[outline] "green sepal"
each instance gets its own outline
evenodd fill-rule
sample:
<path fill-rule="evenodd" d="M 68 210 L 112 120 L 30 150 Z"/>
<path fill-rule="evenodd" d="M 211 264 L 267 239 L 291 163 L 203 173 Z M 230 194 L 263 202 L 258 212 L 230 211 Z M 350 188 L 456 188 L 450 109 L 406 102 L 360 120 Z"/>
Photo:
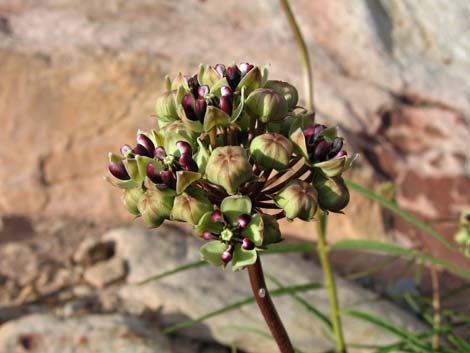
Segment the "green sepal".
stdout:
<path fill-rule="evenodd" d="M 359 156 L 359 154 L 355 153 L 352 157 L 348 158 L 347 159 L 345 163 L 343 168 L 343 172 L 351 168 L 353 164 Z"/>
<path fill-rule="evenodd" d="M 214 234 L 220 234 L 224 227 L 224 224 L 221 222 L 212 222 L 211 218 L 212 214 L 212 210 L 204 214 L 199 221 L 199 222 L 195 227 L 195 231 L 197 235 L 202 235 L 203 231 L 208 231 Z"/>
<path fill-rule="evenodd" d="M 199 121 L 195 121 L 191 120 L 187 117 L 181 104 L 177 107 L 177 109 L 178 115 L 185 125 L 190 130 L 198 134 L 204 131 L 203 124 Z"/>
<path fill-rule="evenodd" d="M 154 144 L 155 147 L 163 146 L 164 144 L 164 138 L 161 133 L 154 129 L 153 129 L 147 134 L 146 134 L 151 140 Z"/>
<path fill-rule="evenodd" d="M 299 127 L 290 134 L 290 139 L 293 143 L 294 147 L 294 153 L 299 156 L 304 157 L 307 161 L 309 160 L 308 156 L 307 145 L 306 147 L 305 137 L 301 128 Z"/>
<path fill-rule="evenodd" d="M 246 267 L 251 265 L 255 263 L 257 259 L 257 253 L 256 249 L 250 250 L 246 250 L 242 248 L 241 244 L 236 244 L 234 248 L 233 257 L 231 261 L 232 271 L 238 271 L 243 269 Z"/>
<path fill-rule="evenodd" d="M 180 195 L 176 196 L 171 214 L 171 218 L 175 220 L 187 222 L 192 225 L 195 225 L 199 223 L 201 217 L 206 213 L 212 211 L 212 203 L 208 199 L 204 192 L 200 189 L 194 188 L 188 188 L 185 192 Z"/>
<path fill-rule="evenodd" d="M 165 87 L 166 91 L 171 91 L 172 82 L 169 76 L 167 74 L 165 77 Z"/>
<path fill-rule="evenodd" d="M 281 230 L 280 232 L 279 224 L 276 218 L 271 215 L 266 214 L 262 214 L 261 216 L 263 220 L 263 241 L 262 245 L 265 246 L 276 243 L 280 242 L 282 239 Z"/>
<path fill-rule="evenodd" d="M 326 142 L 332 143 L 337 136 L 337 128 L 336 126 L 332 126 L 322 131 L 319 136 L 323 136 Z"/>
<path fill-rule="evenodd" d="M 147 173 L 147 165 L 150 163 L 154 164 L 157 168 L 158 169 L 158 167 L 157 162 L 153 160 L 153 159 L 146 156 L 142 156 L 138 155 L 134 158 L 137 162 L 138 170 L 140 177 L 142 180 L 146 177 Z M 163 170 L 161 169 L 160 169 L 159 170 Z"/>
<path fill-rule="evenodd" d="M 211 66 L 206 66 L 202 65 L 202 68 L 200 65 L 200 68 L 198 76 L 198 81 L 199 81 L 201 85 L 206 85 L 210 88 L 212 87 L 219 81 L 220 77 L 215 69 Z"/>
<path fill-rule="evenodd" d="M 150 227 L 155 228 L 160 226 L 164 220 L 169 218 L 174 203 L 174 199 L 176 194 L 174 190 L 170 189 L 162 189 L 154 188 L 145 192 L 140 199 L 137 205 L 137 207 L 142 216 L 143 221 Z"/>
<path fill-rule="evenodd" d="M 140 212 L 137 206 L 140 199 L 143 196 L 144 192 L 141 188 L 132 188 L 134 189 L 130 189 L 124 190 L 123 194 L 121 198 L 122 201 L 126 207 L 129 213 L 133 215 L 134 216 L 140 216 Z"/>
<path fill-rule="evenodd" d="M 204 119 L 204 131 L 208 132 L 212 129 L 218 126 L 226 127 L 230 126 L 230 116 L 220 109 L 214 106 L 207 106 L 206 113 Z"/>
<path fill-rule="evenodd" d="M 264 87 L 266 84 L 269 78 L 269 65 L 264 65 L 261 70 L 261 87 Z"/>
<path fill-rule="evenodd" d="M 164 143 L 164 147 L 167 154 L 172 155 L 178 154 L 179 150 L 176 146 L 176 142 L 181 140 L 187 142 L 194 148 L 195 137 L 195 133 L 191 130 L 187 128 L 186 124 L 182 121 L 176 121 L 163 128 L 160 133 L 165 136 Z"/>
<path fill-rule="evenodd" d="M 331 160 L 326 161 L 313 164 L 314 168 L 319 168 L 323 173 L 326 176 L 331 178 L 337 176 L 341 175 L 344 169 L 346 163 L 347 157 L 348 156 L 343 156 L 343 157 L 331 159 Z"/>
<path fill-rule="evenodd" d="M 180 86 L 176 92 L 175 97 L 175 105 L 176 107 L 180 105 L 182 101 L 183 98 L 188 91 L 182 86 Z"/>
<path fill-rule="evenodd" d="M 220 208 L 224 215 L 232 225 L 237 225 L 237 217 L 243 214 L 251 215 L 252 205 L 251 199 L 247 196 L 236 195 L 234 196 L 230 196 L 223 199 Z"/>
<path fill-rule="evenodd" d="M 122 189 L 132 189 L 137 187 L 141 185 L 140 184 L 135 181 L 131 179 L 130 180 L 122 181 L 118 182 L 112 179 L 108 176 L 105 176 L 104 179 L 113 186 Z"/>
<path fill-rule="evenodd" d="M 170 123 L 178 119 L 176 108 L 175 95 L 176 91 L 174 90 L 172 91 L 168 91 L 159 96 L 156 101 L 155 106 L 155 112 L 158 120 L 165 124 Z"/>
<path fill-rule="evenodd" d="M 240 94 L 240 101 L 236 109 L 233 110 L 231 117 L 231 122 L 233 123 L 238 120 L 243 110 L 245 101 L 245 88 L 244 85 L 241 89 Z"/>
<path fill-rule="evenodd" d="M 188 187 L 194 182 L 200 179 L 201 179 L 202 175 L 201 174 L 197 172 L 187 171 L 177 171 L 176 174 L 176 180 L 177 178 L 176 186 L 176 190 L 177 194 L 180 194 L 185 191 L 187 187 Z"/>
<path fill-rule="evenodd" d="M 110 152 L 108 155 L 109 162 L 114 163 L 118 163 L 124 159 L 125 158 L 120 155 L 118 155 Z"/>
<path fill-rule="evenodd" d="M 210 92 L 218 97 L 222 96 L 221 95 L 221 88 L 224 86 L 228 86 L 229 88 L 229 84 L 226 78 L 225 77 L 220 79 L 211 87 Z"/>
<path fill-rule="evenodd" d="M 228 245 L 220 241 L 214 240 L 203 245 L 200 249 L 201 260 L 203 260 L 214 266 L 221 266 L 224 264 L 221 258 L 222 253 L 227 249 Z"/>
<path fill-rule="evenodd" d="M 138 164 L 136 159 L 134 158 L 128 158 L 124 160 L 123 161 L 124 165 L 131 179 L 139 183 L 143 181 L 143 176 L 140 175 Z"/>
<path fill-rule="evenodd" d="M 260 214 L 255 214 L 248 225 L 242 232 L 242 236 L 247 238 L 251 240 L 256 246 L 260 246 L 264 243 L 263 242 L 264 222 Z"/>
<path fill-rule="evenodd" d="M 261 72 L 258 66 L 252 68 L 242 79 L 239 83 L 236 88 L 236 91 L 242 89 L 240 88 L 245 87 L 246 91 L 247 96 L 248 95 L 253 91 L 258 88 L 261 87 Z"/>
<path fill-rule="evenodd" d="M 195 162 L 197 163 L 199 170 L 200 173 L 204 174 L 206 169 L 208 158 L 209 160 L 210 154 L 210 153 L 208 149 L 200 139 L 201 138 L 197 138 L 197 142 L 199 146 L 197 154 L 195 158 Z"/>
<path fill-rule="evenodd" d="M 186 79 L 182 73 L 180 72 L 173 81 L 172 83 L 171 90 L 176 90 L 181 86 L 182 86 L 187 90 L 189 91 L 189 87 Z"/>

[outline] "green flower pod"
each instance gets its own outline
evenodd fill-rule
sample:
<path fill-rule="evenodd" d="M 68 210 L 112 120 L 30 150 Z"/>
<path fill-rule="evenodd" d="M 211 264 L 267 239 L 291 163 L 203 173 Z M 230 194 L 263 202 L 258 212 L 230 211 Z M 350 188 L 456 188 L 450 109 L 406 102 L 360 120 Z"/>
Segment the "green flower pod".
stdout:
<path fill-rule="evenodd" d="M 290 220 L 297 218 L 307 221 L 311 220 L 314 216 L 316 212 L 318 202 L 317 197 L 317 191 L 314 186 L 306 182 L 299 180 L 292 180 L 277 194 L 273 198 L 276 204 L 277 205 L 284 210 L 287 219 Z"/>
<path fill-rule="evenodd" d="M 220 79 L 220 78 L 216 70 L 211 66 L 200 65 L 198 76 L 198 81 L 199 81 L 201 85 L 206 85 L 210 87 L 208 88 L 212 88 L 216 82 L 217 83 Z"/>
<path fill-rule="evenodd" d="M 177 109 L 176 108 L 177 106 L 175 101 L 176 95 L 176 90 L 172 90 L 174 91 L 169 91 L 164 93 L 156 99 L 156 104 L 155 109 L 156 115 L 158 120 L 166 124 L 170 123 L 178 119 Z"/>
<path fill-rule="evenodd" d="M 132 189 L 128 189 L 123 192 L 121 199 L 128 211 L 128 212 L 134 216 L 140 216 L 140 212 L 138 208 L 139 199 L 140 200 L 144 193 L 144 191 L 140 188 L 134 188 Z"/>
<path fill-rule="evenodd" d="M 286 101 L 282 95 L 271 89 L 263 88 L 258 88 L 248 96 L 245 102 L 245 106 L 249 114 L 259 119 L 265 123 L 272 121 L 280 121 L 288 114 L 288 106 Z"/>
<path fill-rule="evenodd" d="M 179 150 L 176 146 L 176 142 L 181 141 L 185 141 L 189 143 L 191 147 L 194 150 L 196 139 L 196 133 L 187 128 L 187 127 L 183 122 L 178 120 L 173 122 L 161 129 L 161 133 L 164 138 L 164 147 L 167 154 L 178 154 Z"/>
<path fill-rule="evenodd" d="M 298 102 L 298 92 L 296 88 L 292 85 L 286 82 L 275 80 L 268 80 L 263 88 L 268 88 L 273 90 L 277 92 L 282 95 L 285 99 L 290 110 L 296 106 Z"/>
<path fill-rule="evenodd" d="M 235 225 L 237 224 L 237 220 L 238 216 L 245 214 L 251 214 L 252 206 L 251 199 L 247 196 L 240 195 L 231 196 L 227 197 L 222 200 L 220 208 L 222 212 L 227 219 L 230 224 Z"/>
<path fill-rule="evenodd" d="M 180 72 L 173 81 L 171 86 L 171 90 L 177 90 L 180 88 L 178 87 L 182 87 L 186 90 L 189 91 L 189 87 L 186 79 L 182 73 Z"/>
<path fill-rule="evenodd" d="M 290 158 L 293 150 L 293 143 L 285 137 L 277 133 L 268 133 L 258 136 L 250 143 L 250 152 L 260 167 L 264 169 L 270 169 L 281 170 L 288 167 Z"/>
<path fill-rule="evenodd" d="M 321 208 L 333 212 L 339 212 L 346 207 L 349 202 L 350 197 L 348 189 L 341 177 L 329 178 L 325 178 L 320 176 L 315 179 L 315 186 L 318 192 L 318 201 Z"/>
<path fill-rule="evenodd" d="M 253 177 L 252 167 L 249 162 L 245 151 L 242 147 L 236 146 L 226 146 L 222 147 L 217 147 L 212 153 L 208 161 L 206 168 L 206 178 L 212 183 L 224 187 L 227 192 L 232 195 L 236 193 L 239 186 Z"/>
<path fill-rule="evenodd" d="M 256 246 L 266 246 L 281 241 L 282 238 L 278 222 L 273 216 L 266 214 L 255 214 L 250 222 L 246 228 L 242 232 L 242 236 L 247 238 L 251 240 Z"/>
<path fill-rule="evenodd" d="M 164 220 L 169 218 L 172 210 L 176 193 L 173 189 L 161 189 L 155 188 L 146 191 L 140 199 L 137 205 L 138 210 L 142 216 L 145 223 L 152 228 L 157 228 L 162 224 Z"/>
<path fill-rule="evenodd" d="M 201 189 L 193 188 L 188 188 L 185 192 L 180 195 L 176 196 L 174 203 L 173 209 L 171 213 L 171 218 L 174 220 L 183 221 L 188 223 L 192 225 L 197 225 L 204 214 L 208 212 L 212 211 L 212 204 L 208 199 L 205 194 Z"/>

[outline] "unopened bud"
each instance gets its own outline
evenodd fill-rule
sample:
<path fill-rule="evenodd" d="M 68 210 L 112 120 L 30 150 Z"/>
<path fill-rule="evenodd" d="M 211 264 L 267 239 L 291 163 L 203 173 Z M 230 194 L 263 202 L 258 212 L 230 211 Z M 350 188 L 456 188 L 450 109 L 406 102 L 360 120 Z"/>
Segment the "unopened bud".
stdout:
<path fill-rule="evenodd" d="M 232 113 L 233 108 L 232 97 L 230 96 L 224 96 L 220 97 L 220 106 L 223 111 L 228 115 L 230 116 Z"/>
<path fill-rule="evenodd" d="M 292 180 L 277 194 L 273 198 L 277 206 L 283 209 L 286 215 L 286 218 L 291 220 L 297 217 L 300 219 L 307 221 L 311 220 L 314 216 L 317 208 L 317 190 L 310 184 L 301 180 Z"/>
<path fill-rule="evenodd" d="M 145 147 L 147 151 L 151 153 L 152 152 L 154 151 L 155 147 L 153 143 L 146 135 L 142 134 L 138 134 L 137 137 L 137 143 Z"/>
<path fill-rule="evenodd" d="M 346 207 L 349 202 L 350 195 L 348 189 L 345 184 L 341 177 L 330 178 L 318 177 L 315 181 L 315 186 L 318 191 L 318 198 L 319 204 L 322 209 L 334 212 L 339 212 Z"/>
<path fill-rule="evenodd" d="M 227 86 L 222 86 L 221 89 L 221 95 L 224 96 L 233 96 L 233 92 L 231 88 Z"/>
<path fill-rule="evenodd" d="M 251 93 L 245 101 L 245 105 L 249 114 L 260 119 L 263 123 L 279 121 L 285 118 L 288 112 L 288 108 L 287 103 L 283 96 L 271 89 L 262 88 L 258 88 Z"/>
<path fill-rule="evenodd" d="M 143 145 L 139 144 L 138 144 L 134 147 L 133 152 L 137 155 L 151 157 L 152 157 L 152 153 L 146 149 Z"/>
<path fill-rule="evenodd" d="M 242 229 L 247 227 L 251 220 L 251 216 L 247 214 L 242 214 L 237 217 L 237 221 L 240 229 L 241 227 Z"/>
<path fill-rule="evenodd" d="M 217 210 L 218 211 L 214 211 L 211 216 L 211 220 L 213 223 L 224 222 L 224 217 L 221 211 Z"/>
<path fill-rule="evenodd" d="M 202 98 L 206 95 L 209 94 L 210 90 L 208 85 L 203 85 L 198 88 L 198 96 Z"/>
<path fill-rule="evenodd" d="M 198 117 L 195 111 L 194 106 L 195 102 L 192 93 L 187 93 L 183 98 L 181 103 L 186 116 L 189 120 L 196 121 L 198 120 Z"/>
<path fill-rule="evenodd" d="M 206 101 L 202 98 L 198 98 L 195 102 L 195 105 L 194 110 L 198 120 L 202 122 L 206 113 L 207 105 Z"/>
<path fill-rule="evenodd" d="M 242 248 L 245 250 L 253 250 L 255 248 L 255 244 L 248 238 L 243 238 L 242 243 Z"/>
<path fill-rule="evenodd" d="M 277 133 L 267 133 L 258 136 L 250 143 L 250 152 L 255 159 L 258 165 L 264 169 L 270 169 L 281 170 L 287 168 L 289 164 L 293 149 L 293 145 L 291 141 L 282 135 Z"/>
<path fill-rule="evenodd" d="M 226 70 L 226 77 L 229 84 L 232 90 L 235 90 L 237 86 L 241 79 L 241 73 L 239 69 L 236 65 L 225 68 L 227 69 Z"/>
<path fill-rule="evenodd" d="M 315 161 L 319 162 L 321 161 L 325 161 L 328 154 L 331 148 L 331 144 L 323 140 L 324 141 L 321 141 L 317 144 L 313 153 L 313 157 Z"/>
<path fill-rule="evenodd" d="M 123 180 L 127 180 L 131 179 L 124 165 L 123 161 L 120 161 L 116 163 L 111 162 L 109 163 L 108 168 L 111 174 L 118 179 Z"/>
<path fill-rule="evenodd" d="M 254 68 L 254 65 L 247 63 L 242 63 L 238 65 L 239 69 L 241 73 L 242 77 L 246 75 L 250 70 Z"/>
<path fill-rule="evenodd" d="M 206 230 L 206 232 L 205 230 L 202 234 L 202 238 L 205 240 L 211 240 L 212 238 L 212 233 Z"/>
<path fill-rule="evenodd" d="M 225 76 L 226 70 L 226 69 L 225 65 L 221 64 L 216 64 L 215 67 L 216 72 L 218 73 L 221 78 Z"/>
<path fill-rule="evenodd" d="M 170 171 L 163 171 L 160 173 L 162 181 L 168 188 L 175 189 L 176 187 L 176 179 L 172 172 Z"/>
<path fill-rule="evenodd" d="M 224 264 L 225 264 L 229 263 L 232 259 L 233 257 L 232 253 L 226 250 L 222 253 L 221 257 L 220 257 Z"/>
<path fill-rule="evenodd" d="M 163 182 L 159 171 L 155 167 L 152 163 L 149 163 L 147 166 L 147 176 L 152 182 L 156 184 L 160 184 Z"/>
<path fill-rule="evenodd" d="M 130 145 L 126 144 L 121 147 L 120 151 L 123 156 L 127 156 L 131 151 L 132 153 L 132 147 Z"/>
<path fill-rule="evenodd" d="M 186 154 L 186 153 L 181 155 L 178 161 L 179 161 L 179 163 L 183 169 L 184 170 L 196 172 L 198 171 L 198 167 L 196 163 L 190 154 Z"/>
<path fill-rule="evenodd" d="M 192 149 L 189 143 L 181 140 L 176 142 L 176 145 L 181 155 L 183 154 L 187 154 L 192 155 Z"/>
<path fill-rule="evenodd" d="M 160 160 L 161 161 L 163 161 L 167 155 L 165 149 L 163 147 L 159 146 L 160 147 L 155 148 L 154 153 L 154 157 Z"/>

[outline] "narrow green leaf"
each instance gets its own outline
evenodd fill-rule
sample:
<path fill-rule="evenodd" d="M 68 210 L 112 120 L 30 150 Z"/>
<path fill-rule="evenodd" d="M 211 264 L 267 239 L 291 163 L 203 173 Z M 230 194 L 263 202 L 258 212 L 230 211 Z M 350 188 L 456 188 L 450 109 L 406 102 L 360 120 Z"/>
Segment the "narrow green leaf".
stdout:
<path fill-rule="evenodd" d="M 276 243 L 278 244 L 274 244 L 270 245 L 268 249 L 262 252 L 262 254 L 271 254 L 288 253 L 295 252 L 308 253 L 312 253 L 316 251 L 316 247 L 312 244 L 304 243 Z"/>
<path fill-rule="evenodd" d="M 255 298 L 252 296 L 246 298 L 228 305 L 222 308 L 205 314 L 195 319 L 189 320 L 184 321 L 168 327 L 162 331 L 163 333 L 168 334 L 194 325 L 202 322 L 208 319 L 237 309 L 241 307 L 255 302 Z M 286 287 L 282 289 L 274 290 L 270 292 L 271 297 L 281 296 L 290 293 L 304 292 L 310 290 L 323 288 L 322 284 L 314 283 L 308 283 L 308 284 Z"/>
<path fill-rule="evenodd" d="M 378 203 L 385 208 L 395 213 L 414 226 L 419 229 L 427 233 L 439 241 L 443 244 L 448 248 L 455 251 L 458 250 L 450 243 L 439 233 L 430 226 L 404 210 L 394 202 L 387 200 L 379 195 L 364 187 L 354 182 L 349 180 L 345 180 L 346 184 L 350 189 L 358 192 Z"/>
<path fill-rule="evenodd" d="M 164 272 L 158 275 L 150 277 L 138 283 L 140 285 L 146 284 L 153 281 L 156 281 L 165 277 L 192 269 L 207 265 L 208 264 L 204 261 L 194 261 L 178 267 L 174 269 L 167 271 Z"/>
<path fill-rule="evenodd" d="M 376 251 L 421 260 L 429 264 L 437 265 L 465 278 L 470 278 L 470 271 L 465 270 L 448 263 L 445 261 L 417 251 L 404 248 L 398 245 L 381 242 L 377 241 L 357 239 L 345 239 L 335 243 L 330 246 L 330 250 L 363 250 Z"/>

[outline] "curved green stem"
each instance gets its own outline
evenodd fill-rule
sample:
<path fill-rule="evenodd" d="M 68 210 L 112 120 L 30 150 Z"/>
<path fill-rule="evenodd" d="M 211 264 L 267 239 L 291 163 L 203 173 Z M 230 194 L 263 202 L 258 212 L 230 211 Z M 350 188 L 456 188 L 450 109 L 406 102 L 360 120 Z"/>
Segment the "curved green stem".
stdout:
<path fill-rule="evenodd" d="M 328 255 L 329 251 L 326 242 L 326 236 L 327 216 L 325 212 L 319 211 L 319 221 L 317 225 L 317 230 L 318 238 L 317 249 L 324 275 L 325 287 L 327 288 L 329 297 L 331 316 L 331 320 L 336 343 L 336 353 L 346 353 L 346 348 L 343 335 L 338 300 L 337 291 L 334 277 Z"/>
<path fill-rule="evenodd" d="M 291 30 L 295 38 L 295 40 L 299 49 L 301 57 L 304 81 L 305 88 L 306 92 L 306 96 L 308 97 L 307 103 L 307 107 L 309 111 L 315 112 L 315 108 L 313 92 L 313 77 L 310 64 L 310 60 L 308 51 L 304 40 L 301 32 L 294 15 L 290 7 L 288 0 L 280 0 L 280 4 L 283 11 L 288 21 Z"/>

